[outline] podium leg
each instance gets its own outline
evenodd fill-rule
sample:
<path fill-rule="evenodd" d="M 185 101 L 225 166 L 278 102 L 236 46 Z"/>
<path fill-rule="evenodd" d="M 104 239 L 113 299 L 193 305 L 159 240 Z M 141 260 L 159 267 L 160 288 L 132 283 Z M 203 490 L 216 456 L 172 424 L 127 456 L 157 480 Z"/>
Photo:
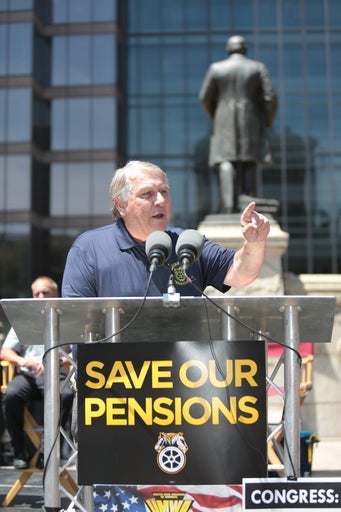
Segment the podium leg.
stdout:
<path fill-rule="evenodd" d="M 284 324 L 285 342 L 290 348 L 285 348 L 284 361 L 284 375 L 285 397 L 284 424 L 285 437 L 284 454 L 284 459 L 285 473 L 287 477 L 300 477 L 300 471 L 299 417 L 299 361 L 298 357 L 299 349 L 299 314 L 300 308 L 295 305 L 284 306 Z"/>
<path fill-rule="evenodd" d="M 44 453 L 45 471 L 44 502 L 46 510 L 60 510 L 60 504 L 59 477 L 60 455 L 60 439 L 58 431 L 60 412 L 59 373 L 59 354 L 57 349 L 52 349 L 59 343 L 59 315 L 56 308 L 45 309 L 44 345 L 47 352 L 45 360 L 44 401 Z"/>
<path fill-rule="evenodd" d="M 113 307 L 106 310 L 105 315 L 105 337 L 111 337 L 112 342 L 120 341 L 121 338 L 119 333 L 116 335 L 120 328 L 120 317 L 119 308 Z"/>
<path fill-rule="evenodd" d="M 227 305 L 226 310 L 227 314 L 222 316 L 222 339 L 229 341 L 237 341 L 237 323 L 234 317 L 236 316 L 238 312 L 237 308 L 233 305 Z"/>

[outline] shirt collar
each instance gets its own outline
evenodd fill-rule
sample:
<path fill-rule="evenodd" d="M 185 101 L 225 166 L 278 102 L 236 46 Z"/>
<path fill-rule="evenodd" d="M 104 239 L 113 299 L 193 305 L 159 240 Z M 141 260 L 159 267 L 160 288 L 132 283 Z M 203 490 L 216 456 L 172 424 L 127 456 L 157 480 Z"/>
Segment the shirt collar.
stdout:
<path fill-rule="evenodd" d="M 116 239 L 119 247 L 122 251 L 130 249 L 134 247 L 140 247 L 145 245 L 144 242 L 139 242 L 133 239 L 127 230 L 124 223 L 123 219 L 118 219 L 114 225 L 114 229 L 116 232 Z"/>

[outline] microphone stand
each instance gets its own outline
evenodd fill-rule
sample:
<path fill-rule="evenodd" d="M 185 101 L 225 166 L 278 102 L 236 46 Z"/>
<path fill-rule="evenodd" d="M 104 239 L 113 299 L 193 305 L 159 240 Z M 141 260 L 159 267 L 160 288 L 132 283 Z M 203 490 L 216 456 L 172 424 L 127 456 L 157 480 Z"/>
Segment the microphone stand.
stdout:
<path fill-rule="evenodd" d="M 167 293 L 163 293 L 163 305 L 166 307 L 179 307 L 180 305 L 180 293 L 176 292 L 175 283 L 175 277 L 173 272 L 171 269 L 171 272 L 168 283 Z"/>

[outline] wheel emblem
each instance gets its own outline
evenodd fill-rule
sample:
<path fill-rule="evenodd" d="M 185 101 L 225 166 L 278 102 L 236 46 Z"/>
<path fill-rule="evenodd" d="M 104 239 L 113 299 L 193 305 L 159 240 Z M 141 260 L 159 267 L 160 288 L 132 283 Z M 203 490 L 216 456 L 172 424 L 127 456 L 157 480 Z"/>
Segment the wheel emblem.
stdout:
<path fill-rule="evenodd" d="M 158 440 L 155 446 L 155 450 L 158 452 L 156 458 L 159 468 L 164 472 L 170 474 L 175 474 L 180 472 L 186 465 L 186 453 L 188 449 L 184 436 L 182 432 L 176 433 L 165 433 L 163 432 L 159 434 Z"/>

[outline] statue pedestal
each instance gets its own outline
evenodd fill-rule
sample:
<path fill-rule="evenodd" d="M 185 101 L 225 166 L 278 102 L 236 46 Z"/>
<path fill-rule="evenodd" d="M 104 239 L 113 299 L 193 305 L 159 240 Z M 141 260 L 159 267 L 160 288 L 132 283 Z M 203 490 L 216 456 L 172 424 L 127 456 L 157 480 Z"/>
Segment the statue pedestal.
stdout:
<path fill-rule="evenodd" d="M 261 273 L 255 281 L 246 287 L 238 288 L 231 288 L 229 293 L 235 296 L 246 295 L 284 295 L 284 287 L 281 256 L 287 251 L 289 237 L 288 233 L 283 231 L 275 220 L 269 215 L 267 215 L 271 224 L 270 229 L 270 233 L 267 239 L 265 261 Z M 244 239 L 242 233 L 240 223 L 240 214 L 216 214 L 206 216 L 197 228 L 200 232 L 212 241 L 220 244 L 221 246 L 238 250 L 242 245 Z"/>

